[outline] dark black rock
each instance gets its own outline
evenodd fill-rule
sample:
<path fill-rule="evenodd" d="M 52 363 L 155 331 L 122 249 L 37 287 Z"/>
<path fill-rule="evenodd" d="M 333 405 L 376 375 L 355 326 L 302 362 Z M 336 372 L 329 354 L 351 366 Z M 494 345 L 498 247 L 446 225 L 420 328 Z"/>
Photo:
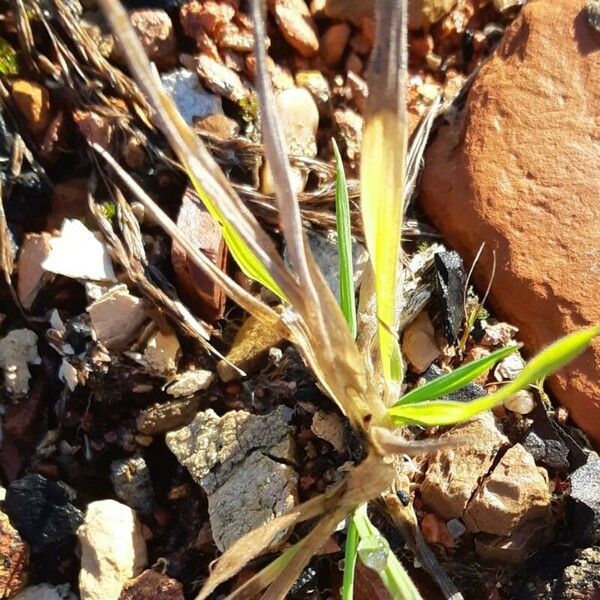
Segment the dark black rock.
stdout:
<path fill-rule="evenodd" d="M 63 484 L 49 480 L 38 474 L 31 474 L 11 483 L 7 489 L 5 503 L 5 510 L 12 524 L 23 538 L 34 548 L 43 548 L 55 543 L 61 542 L 74 534 L 83 521 L 84 514 L 71 503 L 73 499 L 69 489 Z"/>
<path fill-rule="evenodd" d="M 449 343 L 454 345 L 458 343 L 458 336 L 464 316 L 464 295 L 467 277 L 462 260 L 457 252 L 453 251 L 438 252 L 434 255 L 435 273 L 436 282 L 440 297 L 443 331 Z"/>
<path fill-rule="evenodd" d="M 582 544 L 600 544 L 600 458 L 597 453 L 590 451 L 587 457 L 587 462 L 573 472 L 570 478 L 571 485 L 569 519 L 573 533 Z"/>
<path fill-rule="evenodd" d="M 448 395 L 443 397 L 444 400 L 448 400 L 460 402 L 467 402 L 481 397 L 486 395 L 485 389 L 479 385 L 474 383 L 470 383 L 460 389 L 455 391 Z M 428 383 L 446 373 L 436 366 L 432 364 L 422 375 Z"/>
<path fill-rule="evenodd" d="M 569 449 L 559 431 L 559 426 L 550 420 L 543 406 L 539 403 L 532 414 L 533 420 L 533 424 L 525 433 L 521 443 L 534 458 L 536 462 L 548 468 L 553 470 L 566 472 L 570 470 Z"/>
<path fill-rule="evenodd" d="M 66 332 L 64 338 L 65 342 L 69 343 L 76 354 L 84 352 L 88 343 L 92 341 L 92 334 L 90 325 L 78 318 L 71 319 L 65 324 Z"/>

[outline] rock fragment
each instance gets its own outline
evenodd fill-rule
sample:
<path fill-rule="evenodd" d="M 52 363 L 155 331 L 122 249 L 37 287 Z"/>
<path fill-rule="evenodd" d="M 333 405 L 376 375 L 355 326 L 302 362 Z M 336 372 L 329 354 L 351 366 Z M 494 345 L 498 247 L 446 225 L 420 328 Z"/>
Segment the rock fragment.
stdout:
<path fill-rule="evenodd" d="M 174 241 L 171 252 L 171 259 L 176 278 L 178 291 L 181 297 L 196 313 L 209 322 L 213 322 L 222 317 L 225 306 L 226 298 L 223 289 L 215 283 L 200 269 L 191 261 L 186 252 L 180 245 Z M 188 238 L 197 250 L 203 253 L 221 270 L 225 270 L 227 257 L 227 248 L 219 227 L 215 221 L 204 207 L 195 192 L 188 188 L 183 196 L 182 203 L 177 218 L 177 226 Z"/>
<path fill-rule="evenodd" d="M 220 360 L 217 366 L 217 372 L 222 381 L 228 382 L 241 377 L 240 370 L 247 375 L 251 375 L 257 372 L 262 367 L 270 349 L 281 344 L 285 340 L 278 330 L 269 328 L 255 318 L 250 315 L 237 332 L 231 347 L 224 360 Z"/>
<path fill-rule="evenodd" d="M 145 435 L 156 435 L 179 428 L 188 424 L 195 418 L 199 405 L 199 398 L 194 397 L 178 400 L 174 400 L 161 404 L 156 404 L 142 411 L 137 418 L 136 422 L 136 426 L 139 432 Z"/>
<path fill-rule="evenodd" d="M 161 75 L 161 80 L 162 84 L 175 103 L 181 115 L 188 125 L 193 125 L 195 119 L 204 117 L 211 115 L 222 114 L 221 99 L 217 96 L 204 90 L 200 83 L 196 74 L 186 68 L 179 68 Z"/>
<path fill-rule="evenodd" d="M 145 460 L 141 455 L 112 461 L 110 469 L 111 471 L 111 480 L 116 494 L 126 505 L 142 514 L 151 514 L 154 504 L 154 493 L 149 470 Z"/>
<path fill-rule="evenodd" d="M 45 270 L 68 277 L 87 279 L 97 281 L 116 281 L 112 263 L 105 246 L 80 220 L 64 219 L 59 237 L 54 237 L 50 240 L 51 252 L 42 265 Z"/>
<path fill-rule="evenodd" d="M 504 406 L 509 410 L 518 414 L 525 415 L 531 413 L 535 407 L 535 400 L 532 393 L 527 390 L 520 390 L 504 403 Z"/>
<path fill-rule="evenodd" d="M 304 0 L 269 0 L 268 5 L 275 18 L 277 24 L 287 42 L 302 56 L 308 58 L 316 55 L 319 50 L 319 40 L 317 36 L 316 26 L 313 21 L 308 8 Z"/>
<path fill-rule="evenodd" d="M 50 97 L 47 89 L 35 82 L 18 79 L 12 82 L 11 91 L 12 98 L 20 111 L 27 126 L 33 134 L 40 134 L 44 132 L 49 124 L 50 116 Z"/>
<path fill-rule="evenodd" d="M 337 23 L 330 26 L 323 34 L 320 41 L 320 55 L 327 66 L 334 69 L 340 62 L 344 53 L 351 34 L 351 29 L 347 23 Z"/>
<path fill-rule="evenodd" d="M 125 505 L 113 500 L 104 500 L 89 503 L 84 522 L 78 530 L 78 535 L 81 545 L 81 567 L 79 582 L 81 600 L 118 600 L 124 586 L 130 579 L 140 574 L 147 563 L 147 555 L 145 542 L 142 536 L 140 525 L 134 511 Z"/>
<path fill-rule="evenodd" d="M 181 350 L 178 338 L 172 330 L 164 331 L 160 330 L 151 336 L 147 343 L 141 360 L 150 374 L 160 377 L 165 377 L 174 375 L 177 369 L 177 364 Z"/>
<path fill-rule="evenodd" d="M 99 341 L 110 350 L 122 350 L 132 341 L 147 317 L 143 300 L 130 294 L 126 285 L 122 284 L 111 288 L 97 300 L 86 308 L 90 316 L 92 326 Z"/>
<path fill-rule="evenodd" d="M 331 97 L 331 92 L 329 84 L 324 75 L 319 70 L 301 70 L 296 72 L 295 77 L 295 82 L 297 86 L 307 89 L 309 91 L 316 103 L 320 113 L 324 113 L 327 105 Z"/>
<path fill-rule="evenodd" d="M 293 87 L 284 90 L 276 95 L 276 105 L 288 151 L 291 156 L 312 158 L 316 156 L 317 152 L 316 136 L 319 122 L 319 113 L 316 103 L 306 88 Z M 275 186 L 270 168 L 265 160 L 261 173 L 261 190 L 265 193 L 271 194 L 275 192 Z M 296 192 L 302 191 L 306 183 L 307 174 L 293 166 L 292 171 L 294 187 Z"/>
<path fill-rule="evenodd" d="M 589 24 L 596 32 L 600 33 L 600 0 L 588 0 L 586 4 L 587 19 Z"/>
<path fill-rule="evenodd" d="M 28 577 L 29 557 L 29 547 L 23 540 L 17 531 L 11 524 L 7 515 L 0 512 L 0 598 L 7 598 L 12 596 L 25 586 Z"/>
<path fill-rule="evenodd" d="M 443 328 L 445 336 L 449 343 L 455 346 L 458 342 L 458 336 L 465 312 L 464 297 L 467 277 L 462 260 L 456 251 L 445 251 L 436 253 L 434 257 L 436 283 L 440 296 Z"/>
<path fill-rule="evenodd" d="M 0 339 L 0 366 L 4 374 L 4 385 L 9 393 L 17 397 L 22 396 L 28 392 L 31 375 L 28 364 L 41 364 L 41 359 L 38 353 L 37 344 L 38 338 L 36 333 L 28 329 L 16 329 L 9 332 L 4 338 Z"/>
<path fill-rule="evenodd" d="M 590 138 L 590 124 L 600 120 L 600 38 L 588 24 L 581 0 L 539 0 L 527 3 L 505 33 L 494 54 L 479 73 L 469 93 L 464 113 L 451 124 L 440 128 L 433 143 L 427 149 L 421 199 L 424 208 L 446 239 L 468 263 L 473 260 L 483 241 L 495 251 L 497 267 L 490 297 L 491 306 L 519 327 L 521 339 L 532 354 L 581 325 L 600 322 L 600 304 L 597 298 L 598 253 L 600 248 L 600 228 L 588 226 L 597 220 L 600 159 L 596 141 Z M 549 387 L 582 430 L 600 442 L 600 342 L 596 341 L 591 349 L 548 380 Z M 473 279 L 480 289 L 486 288 L 492 268 L 493 253 L 486 250 L 476 266 Z M 549 127 L 547 115 L 556 115 Z M 544 231 L 542 243 L 538 232 Z"/>
<path fill-rule="evenodd" d="M 462 439 L 453 447 L 436 453 L 430 462 L 420 491 L 425 504 L 437 514 L 447 519 L 462 517 L 469 501 L 492 465 L 495 455 L 509 441 L 497 427 L 493 415 L 487 411 L 473 421 L 455 426 L 448 432 L 442 435 L 440 439 Z"/>
<path fill-rule="evenodd" d="M 565 569 L 555 588 L 555 592 L 552 598 L 560 598 L 560 600 L 597 600 L 600 596 L 600 578 L 597 576 L 600 571 L 600 547 L 594 546 L 577 551 L 577 557 L 574 562 Z"/>
<path fill-rule="evenodd" d="M 481 531 L 507 537 L 526 521 L 548 518 L 549 514 L 551 497 L 548 484 L 548 477 L 545 469 L 536 467 L 533 457 L 519 444 L 509 448 L 490 474 L 484 481 L 467 505 L 463 520 L 468 529 L 473 532 Z"/>
<path fill-rule="evenodd" d="M 426 311 L 422 311 L 416 319 L 410 324 L 405 329 L 402 340 L 402 350 L 405 357 L 417 373 L 423 373 L 431 364 L 440 355 L 440 351 L 436 343 L 433 325 Z"/>
<path fill-rule="evenodd" d="M 570 497 L 573 507 L 570 518 L 574 534 L 586 543 L 600 544 L 600 495 L 598 491 L 600 487 L 600 458 L 596 452 L 589 452 L 586 462 L 572 473 L 570 479 L 571 488 Z"/>
<path fill-rule="evenodd" d="M 346 444 L 343 420 L 337 412 L 326 412 L 319 409 L 313 416 L 311 426 L 311 430 L 316 436 L 329 442 L 338 453 L 344 454 L 346 448 Z"/>
<path fill-rule="evenodd" d="M 49 255 L 51 250 L 50 240 L 51 236 L 45 232 L 40 233 L 30 233 L 26 234 L 19 253 L 17 265 L 18 278 L 17 285 L 17 295 L 23 307 L 27 310 L 31 309 L 36 297 L 44 282 L 44 276 L 46 272 L 42 265 Z"/>
<path fill-rule="evenodd" d="M 140 575 L 126 584 L 118 600 L 184 600 L 183 589 L 182 584 L 164 574 L 150 569 L 145 571 Z"/>
<path fill-rule="evenodd" d="M 179 374 L 175 379 L 171 380 L 165 389 L 168 394 L 176 398 L 187 397 L 192 395 L 209 387 L 214 379 L 214 373 L 203 369 L 198 369 L 194 370 L 189 370 Z"/>
<path fill-rule="evenodd" d="M 198 76 L 205 86 L 214 92 L 234 102 L 239 102 L 247 97 L 250 92 L 248 88 L 237 73 L 225 65 L 210 56 L 206 54 L 200 54 L 196 59 L 195 68 Z"/>
<path fill-rule="evenodd" d="M 166 11 L 159 9 L 147 9 L 137 9 L 130 12 L 130 21 L 147 54 L 149 60 L 155 63 L 158 69 L 170 69 L 176 64 L 176 41 L 172 22 Z"/>
<path fill-rule="evenodd" d="M 5 510 L 11 522 L 20 534 L 32 547 L 43 548 L 55 543 L 63 541 L 74 535 L 77 529 L 83 520 L 83 513 L 72 504 L 73 497 L 70 490 L 63 484 L 49 480 L 38 474 L 30 474 L 11 483 L 7 489 L 5 503 Z"/>
<path fill-rule="evenodd" d="M 169 448 L 208 494 L 208 509 L 215 542 L 222 552 L 241 536 L 277 515 L 281 514 L 295 505 L 297 494 L 297 474 L 291 465 L 294 460 L 294 442 L 289 431 L 287 408 L 281 407 L 266 416 L 258 416 L 242 411 L 232 411 L 219 418 L 211 409 L 199 413 L 190 425 L 166 435 L 166 441 Z M 280 535 L 276 542 L 282 541 Z"/>
<path fill-rule="evenodd" d="M 334 121 L 344 142 L 346 155 L 350 161 L 356 160 L 360 155 L 362 139 L 363 123 L 363 118 L 357 113 L 349 108 L 342 108 L 334 110 Z"/>

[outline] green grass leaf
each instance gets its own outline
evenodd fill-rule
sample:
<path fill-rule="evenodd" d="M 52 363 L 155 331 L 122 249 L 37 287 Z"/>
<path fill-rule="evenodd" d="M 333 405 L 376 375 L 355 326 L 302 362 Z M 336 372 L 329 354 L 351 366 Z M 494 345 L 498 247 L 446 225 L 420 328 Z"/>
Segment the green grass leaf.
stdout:
<path fill-rule="evenodd" d="M 344 565 L 342 586 L 340 592 L 341 600 L 353 600 L 354 579 L 356 562 L 358 555 L 358 547 L 359 539 L 356 524 L 351 516 L 348 521 L 344 557 Z"/>
<path fill-rule="evenodd" d="M 392 598 L 404 600 L 422 600 L 421 596 L 403 566 L 389 547 L 387 540 L 371 522 L 367 513 L 367 504 L 362 504 L 355 512 L 352 518 L 355 524 L 360 541 L 358 545 L 358 554 L 364 564 L 377 572 L 382 582 L 390 594 Z"/>
<path fill-rule="evenodd" d="M 513 353 L 520 348 L 520 345 L 506 347 L 496 351 L 487 356 L 481 358 L 464 365 L 451 372 L 441 376 L 419 387 L 412 390 L 401 398 L 394 406 L 398 406 L 433 400 L 449 394 L 465 386 L 492 367 L 499 361 Z"/>
<path fill-rule="evenodd" d="M 350 328 L 353 339 L 357 334 L 357 323 L 354 287 L 352 245 L 350 215 L 350 206 L 345 173 L 341 156 L 336 142 L 332 138 L 332 144 L 336 162 L 336 178 L 335 199 L 337 242 L 339 261 L 340 295 L 340 303 L 342 311 Z"/>
<path fill-rule="evenodd" d="M 536 355 L 523 369 L 515 379 L 494 393 L 467 403 L 448 401 L 427 401 L 391 407 L 388 412 L 392 419 L 397 425 L 410 424 L 416 424 L 424 426 L 443 425 L 450 425 L 469 420 L 482 411 L 489 410 L 507 400 L 518 391 L 543 379 L 565 365 L 584 351 L 596 336 L 600 335 L 600 325 L 596 325 L 565 336 Z"/>
<path fill-rule="evenodd" d="M 4 38 L 0 37 L 0 74 L 5 75 L 17 75 L 19 72 L 19 66 L 16 52 L 14 49 Z"/>

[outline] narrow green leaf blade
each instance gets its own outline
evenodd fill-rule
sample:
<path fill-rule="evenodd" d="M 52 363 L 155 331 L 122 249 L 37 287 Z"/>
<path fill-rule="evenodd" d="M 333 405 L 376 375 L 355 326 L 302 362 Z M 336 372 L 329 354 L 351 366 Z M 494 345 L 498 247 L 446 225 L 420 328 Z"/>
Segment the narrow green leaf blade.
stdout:
<path fill-rule="evenodd" d="M 469 420 L 482 411 L 491 409 L 505 401 L 520 390 L 545 378 L 559 369 L 583 352 L 596 336 L 600 335 L 600 325 L 596 325 L 566 336 L 554 343 L 534 357 L 524 368 L 517 378 L 494 393 L 467 403 L 448 401 L 438 401 L 422 402 L 392 407 L 388 412 L 396 424 L 416 424 L 424 426 L 443 425 L 450 425 Z"/>
<path fill-rule="evenodd" d="M 236 262 L 245 275 L 263 285 L 282 300 L 287 301 L 286 297 L 265 266 L 252 251 L 245 242 L 237 233 L 230 223 L 223 215 L 215 203 L 202 187 L 199 180 L 194 175 L 191 168 L 186 167 L 186 172 L 196 192 L 211 216 L 218 224 L 228 248 Z"/>
<path fill-rule="evenodd" d="M 516 351 L 520 345 L 506 347 L 496 351 L 487 356 L 481 358 L 464 365 L 421 386 L 412 390 L 401 398 L 394 406 L 402 406 L 419 402 L 434 400 L 447 395 L 465 386 L 494 366 L 498 362 Z"/>
<path fill-rule="evenodd" d="M 352 518 L 357 528 L 359 539 L 358 553 L 363 563 L 377 572 L 383 584 L 390 593 L 392 598 L 406 600 L 422 600 L 421 596 L 403 566 L 390 548 L 386 539 L 372 523 L 367 515 L 367 505 L 363 503 L 355 512 Z M 383 564 L 382 568 L 376 568 L 378 562 Z"/>
<path fill-rule="evenodd" d="M 357 332 L 356 306 L 354 288 L 352 246 L 349 198 L 345 173 L 342 159 L 336 141 L 332 138 L 332 144 L 336 162 L 336 178 L 335 199 L 337 242 L 339 261 L 340 295 L 340 303 L 342 311 L 350 328 L 353 338 L 356 338 Z"/>
<path fill-rule="evenodd" d="M 340 594 L 342 600 L 353 600 L 354 577 L 355 573 L 356 562 L 358 555 L 358 544 L 359 540 L 357 528 L 353 518 L 348 519 L 346 542 L 345 545 L 343 578 Z"/>

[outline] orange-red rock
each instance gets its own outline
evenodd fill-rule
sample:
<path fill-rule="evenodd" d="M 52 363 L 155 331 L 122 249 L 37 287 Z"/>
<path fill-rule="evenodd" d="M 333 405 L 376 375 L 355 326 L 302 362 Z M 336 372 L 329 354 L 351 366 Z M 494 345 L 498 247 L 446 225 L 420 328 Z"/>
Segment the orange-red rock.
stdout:
<path fill-rule="evenodd" d="M 183 300 L 189 305 L 191 309 L 203 318 L 209 321 L 213 321 L 223 316 L 226 298 L 222 289 L 217 285 L 200 269 L 189 259 L 185 250 L 176 243 L 173 243 L 171 258 L 177 282 L 177 289 Z M 227 250 L 222 236 L 218 226 L 205 209 L 197 195 L 189 188 L 184 195 L 177 220 L 178 227 L 190 240 L 198 250 L 202 252 L 221 269 L 225 269 L 227 257 Z"/>
<path fill-rule="evenodd" d="M 597 130 L 600 122 L 600 39 L 587 22 L 582 0 L 538 0 L 528 3 L 506 33 L 494 56 L 482 69 L 471 90 L 463 116 L 452 126 L 443 127 L 427 152 L 423 188 L 423 206 L 449 242 L 470 260 L 484 241 L 488 246 L 476 270 L 476 281 L 481 289 L 487 284 L 492 268 L 492 251 L 496 252 L 497 268 L 490 298 L 493 308 L 520 328 L 520 336 L 530 352 L 536 351 L 562 335 L 589 324 L 600 322 L 600 201 L 600 144 Z M 559 401 L 569 408 L 574 421 L 596 440 L 600 441 L 600 340 L 589 350 L 548 382 Z"/>
<path fill-rule="evenodd" d="M 131 22 L 150 60 L 154 62 L 159 69 L 168 69 L 174 67 L 176 63 L 176 42 L 173 28 L 173 24 L 168 14 L 163 9 L 138 9 L 132 11 L 130 15 Z"/>
<path fill-rule="evenodd" d="M 274 16 L 277 24 L 287 42 L 303 57 L 311 57 L 316 55 L 319 50 L 319 41 L 317 34 L 316 27 L 309 11 L 308 7 L 303 0 L 269 0 L 268 5 Z"/>
<path fill-rule="evenodd" d="M 12 83 L 11 91 L 13 100 L 21 113 L 28 127 L 32 133 L 37 134 L 44 132 L 49 123 L 50 113 L 50 97 L 47 89 L 35 82 L 18 79 Z"/>
<path fill-rule="evenodd" d="M 322 58 L 326 65 L 332 68 L 338 65 L 343 55 L 351 33 L 350 26 L 346 23 L 337 23 L 329 27 L 322 36 L 320 42 L 320 53 Z"/>
<path fill-rule="evenodd" d="M 29 547 L 22 539 L 19 534 L 12 526 L 7 515 L 0 512 L 0 598 L 6 598 L 11 597 L 19 590 L 25 586 L 28 577 L 29 555 Z"/>

